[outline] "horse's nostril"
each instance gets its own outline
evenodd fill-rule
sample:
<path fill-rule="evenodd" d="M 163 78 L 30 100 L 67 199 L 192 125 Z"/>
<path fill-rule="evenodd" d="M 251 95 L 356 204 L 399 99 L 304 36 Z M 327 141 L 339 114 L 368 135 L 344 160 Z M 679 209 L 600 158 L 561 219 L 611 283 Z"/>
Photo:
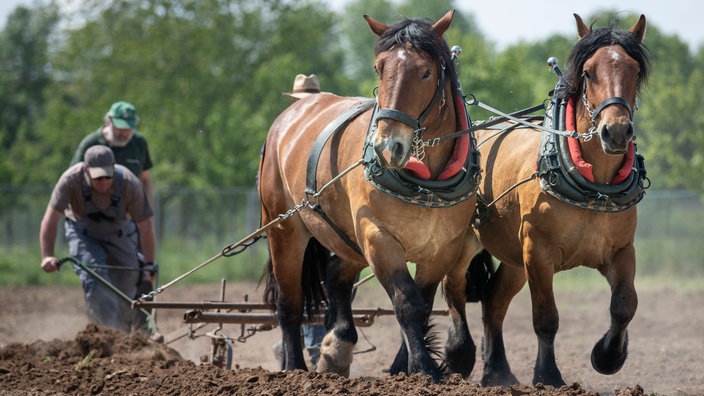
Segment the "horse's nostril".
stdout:
<path fill-rule="evenodd" d="M 397 158 L 403 157 L 405 152 L 405 148 L 403 144 L 397 142 L 392 144 L 390 148 L 392 152 L 394 157 Z"/>
<path fill-rule="evenodd" d="M 610 137 L 609 129 L 607 125 L 606 125 L 602 128 L 601 132 L 601 136 L 600 136 L 602 141 L 607 142 L 609 141 Z"/>

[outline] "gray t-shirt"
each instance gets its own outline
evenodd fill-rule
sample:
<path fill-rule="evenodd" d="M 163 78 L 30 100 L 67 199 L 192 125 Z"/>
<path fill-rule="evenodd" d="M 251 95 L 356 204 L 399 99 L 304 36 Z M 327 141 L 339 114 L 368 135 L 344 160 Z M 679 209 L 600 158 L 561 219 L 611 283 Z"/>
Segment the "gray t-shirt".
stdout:
<path fill-rule="evenodd" d="M 79 162 L 66 170 L 62 175 L 53 190 L 49 203 L 50 207 L 65 214 L 67 219 L 78 222 L 85 216 L 83 190 L 83 183 L 89 183 L 87 174 L 81 171 L 84 162 Z M 135 175 L 122 165 L 114 165 L 121 168 L 122 179 L 119 204 L 125 213 L 137 223 L 147 219 L 153 215 L 153 211 L 141 182 Z M 91 201 L 98 209 L 105 210 L 112 204 L 112 187 L 109 192 L 101 194 L 91 188 Z M 115 221 L 124 221 L 128 218 L 120 218 Z M 116 184 L 115 179 L 112 186 Z M 81 180 L 82 176 L 86 181 Z"/>

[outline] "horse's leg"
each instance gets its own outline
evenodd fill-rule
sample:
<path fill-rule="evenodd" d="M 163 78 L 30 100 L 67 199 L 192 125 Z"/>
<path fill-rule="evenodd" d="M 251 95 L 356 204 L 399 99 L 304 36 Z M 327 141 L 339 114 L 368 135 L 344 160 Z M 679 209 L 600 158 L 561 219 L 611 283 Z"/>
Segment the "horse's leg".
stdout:
<path fill-rule="evenodd" d="M 467 268 L 472 258 L 482 247 L 472 233 L 467 238 L 463 252 L 456 266 L 448 272 L 443 281 L 443 289 L 449 312 L 451 324 L 448 330 L 448 336 L 445 347 L 445 361 L 450 372 L 461 374 L 463 378 L 468 378 L 474 368 L 476 357 L 476 347 L 469 330 L 466 317 Z M 469 282 L 483 282 L 487 279 L 473 279 Z M 474 263 L 471 265 L 481 265 L 484 263 Z"/>
<path fill-rule="evenodd" d="M 283 370 L 289 370 L 301 369 L 307 370 L 302 348 L 301 329 L 303 314 L 303 295 L 301 286 L 302 268 L 303 259 L 307 241 L 300 241 L 297 233 L 293 231 L 295 219 L 291 219 L 291 226 L 283 230 L 276 229 L 268 233 L 268 238 L 274 274 L 278 287 L 276 306 L 276 313 L 282 333 L 283 349 Z"/>
<path fill-rule="evenodd" d="M 358 339 L 351 308 L 353 283 L 360 267 L 353 263 L 347 262 L 336 256 L 328 263 L 326 286 L 327 286 L 329 305 L 326 316 L 326 327 L 328 331 L 321 345 L 321 355 L 317 368 L 317 372 L 333 372 L 348 378 L 353 357 L 353 349 Z"/>
<path fill-rule="evenodd" d="M 525 259 L 529 264 L 525 267 L 528 274 L 532 306 L 533 326 L 538 339 L 538 352 L 534 369 L 533 384 L 540 383 L 557 387 L 566 385 L 557 366 L 554 349 L 554 342 L 559 326 L 559 316 L 554 297 L 553 286 L 554 267 L 551 260 L 547 255 L 552 253 L 545 252 L 545 257 L 534 259 Z"/>
<path fill-rule="evenodd" d="M 368 261 L 379 281 L 389 295 L 398 322 L 401 328 L 404 341 L 408 349 L 410 373 L 421 373 L 429 376 L 436 382 L 440 381 L 441 375 L 440 369 L 431 357 L 425 344 L 425 333 L 428 314 L 424 298 L 414 282 L 406 265 L 403 247 L 393 238 L 387 237 L 377 229 L 364 233 L 373 237 L 367 240 L 366 250 Z"/>
<path fill-rule="evenodd" d="M 611 325 L 609 329 L 593 348 L 591 356 L 591 362 L 594 369 L 600 373 L 609 375 L 615 373 L 621 369 L 627 357 L 628 336 L 627 327 L 634 316 L 638 305 L 637 293 L 634 287 L 635 265 L 635 252 L 632 245 L 621 250 L 615 257 L 613 263 L 599 270 L 609 282 L 612 292 L 610 305 Z"/>
<path fill-rule="evenodd" d="M 410 374 L 411 367 L 409 365 L 409 360 L 408 349 L 404 341 L 402 341 L 394 360 L 388 370 L 388 373 L 394 375 L 401 373 Z M 438 283 L 433 284 L 425 287 L 420 287 L 419 289 L 425 303 L 426 311 L 427 315 L 424 323 L 426 329 L 432 309 L 435 295 L 437 291 Z"/>
<path fill-rule="evenodd" d="M 490 280 L 487 297 L 482 302 L 482 314 L 484 325 L 484 338 L 483 345 L 484 367 L 481 382 L 481 386 L 506 386 L 520 383 L 512 373 L 506 357 L 503 336 L 503 324 L 509 305 L 513 298 L 522 288 L 525 284 L 526 278 L 522 268 L 513 267 L 502 263 Z"/>

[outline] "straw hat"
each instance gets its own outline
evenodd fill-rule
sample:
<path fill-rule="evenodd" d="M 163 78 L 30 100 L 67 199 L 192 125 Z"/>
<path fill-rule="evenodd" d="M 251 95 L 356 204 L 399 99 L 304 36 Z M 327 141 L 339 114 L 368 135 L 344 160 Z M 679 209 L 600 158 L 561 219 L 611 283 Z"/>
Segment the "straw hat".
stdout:
<path fill-rule="evenodd" d="M 307 76 L 303 74 L 299 74 L 295 77 L 292 92 L 288 93 L 281 93 L 284 95 L 299 99 L 303 98 L 310 95 L 320 93 L 320 84 L 318 79 L 316 75 L 314 74 Z"/>

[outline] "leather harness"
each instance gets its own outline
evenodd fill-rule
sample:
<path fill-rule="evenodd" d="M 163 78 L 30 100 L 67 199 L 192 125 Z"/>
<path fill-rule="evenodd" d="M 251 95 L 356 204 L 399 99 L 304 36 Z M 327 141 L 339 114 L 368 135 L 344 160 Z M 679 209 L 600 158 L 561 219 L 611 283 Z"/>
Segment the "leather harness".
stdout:
<path fill-rule="evenodd" d="M 593 211 L 608 213 L 614 213 L 621 212 L 637 204 L 643 197 L 650 184 L 646 176 L 644 157 L 636 152 L 632 170 L 627 178 L 622 182 L 615 185 L 607 185 L 594 183 L 582 176 L 577 169 L 570 154 L 566 136 L 543 131 L 537 161 L 538 174 L 541 188 L 547 193 L 561 201 L 576 207 Z M 544 121 L 544 126 L 560 131 L 565 131 L 567 100 L 558 99 L 555 94 L 548 107 Z M 609 98 L 598 107 L 599 111 L 608 105 L 616 104 L 626 106 L 632 116 L 631 106 L 626 101 L 619 98 Z M 593 119 L 597 114 L 596 110 Z"/>

